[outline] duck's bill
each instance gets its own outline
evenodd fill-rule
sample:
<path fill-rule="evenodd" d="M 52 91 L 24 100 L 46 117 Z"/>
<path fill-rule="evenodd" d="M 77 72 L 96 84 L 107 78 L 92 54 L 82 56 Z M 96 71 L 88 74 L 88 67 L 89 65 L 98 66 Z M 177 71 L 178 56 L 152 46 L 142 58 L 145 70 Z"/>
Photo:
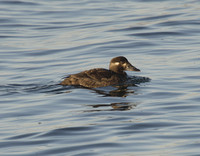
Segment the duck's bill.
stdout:
<path fill-rule="evenodd" d="M 138 71 L 139 72 L 141 70 L 135 67 L 129 63 L 126 65 L 126 70 L 129 71 Z"/>

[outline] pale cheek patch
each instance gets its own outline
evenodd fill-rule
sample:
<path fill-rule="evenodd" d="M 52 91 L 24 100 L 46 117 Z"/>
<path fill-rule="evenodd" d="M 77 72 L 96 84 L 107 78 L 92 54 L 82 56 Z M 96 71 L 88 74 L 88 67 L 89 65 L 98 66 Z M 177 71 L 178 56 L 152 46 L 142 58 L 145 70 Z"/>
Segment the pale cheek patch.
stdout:
<path fill-rule="evenodd" d="M 118 62 L 113 63 L 116 65 L 117 65 L 121 64 Z"/>
<path fill-rule="evenodd" d="M 128 65 L 125 63 L 124 62 L 123 67 L 126 67 Z"/>

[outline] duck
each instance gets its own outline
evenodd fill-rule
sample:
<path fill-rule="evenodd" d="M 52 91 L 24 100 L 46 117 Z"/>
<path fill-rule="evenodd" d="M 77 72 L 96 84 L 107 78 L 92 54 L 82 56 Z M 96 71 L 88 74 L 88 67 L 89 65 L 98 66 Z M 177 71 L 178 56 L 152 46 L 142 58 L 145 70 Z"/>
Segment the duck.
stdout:
<path fill-rule="evenodd" d="M 121 84 L 127 81 L 128 79 L 127 73 L 124 71 L 135 71 L 139 72 L 140 70 L 132 65 L 124 56 L 117 56 L 119 57 L 112 58 L 109 65 L 109 69 L 100 68 L 96 68 L 88 70 L 83 71 L 79 73 L 70 75 L 63 80 L 60 84 L 60 85 L 67 86 L 80 86 L 88 88 L 96 88 L 110 86 Z"/>

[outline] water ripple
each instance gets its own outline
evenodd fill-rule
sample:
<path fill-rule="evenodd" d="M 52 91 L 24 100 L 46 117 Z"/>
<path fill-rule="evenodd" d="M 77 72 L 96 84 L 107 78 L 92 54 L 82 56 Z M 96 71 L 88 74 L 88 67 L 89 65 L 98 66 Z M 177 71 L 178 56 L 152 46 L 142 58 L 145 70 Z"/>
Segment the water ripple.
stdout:
<path fill-rule="evenodd" d="M 28 2 L 16 0 L 10 0 L 8 1 L 1 1 L 0 3 L 3 5 L 22 5 L 29 6 L 40 5 L 38 3 L 32 2 Z"/>

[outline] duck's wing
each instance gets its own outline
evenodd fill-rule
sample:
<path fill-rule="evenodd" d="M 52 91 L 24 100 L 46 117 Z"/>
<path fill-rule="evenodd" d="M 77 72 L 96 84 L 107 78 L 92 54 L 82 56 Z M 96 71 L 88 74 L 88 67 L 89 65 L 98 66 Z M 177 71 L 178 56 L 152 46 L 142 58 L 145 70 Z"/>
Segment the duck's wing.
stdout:
<path fill-rule="evenodd" d="M 109 70 L 101 68 L 98 68 L 89 70 L 76 74 L 72 75 L 70 77 L 74 82 L 76 82 L 77 85 L 79 85 L 90 88 L 94 88 L 107 86 L 112 85 L 119 83 L 120 83 L 121 79 L 113 72 Z M 72 84 L 74 85 L 76 84 Z"/>
<path fill-rule="evenodd" d="M 87 75 L 87 77 L 88 77 L 96 81 L 100 81 L 105 80 L 103 81 L 111 79 L 115 73 L 109 70 L 101 68 L 97 68 L 89 70 L 88 70 L 83 73 Z"/>
<path fill-rule="evenodd" d="M 101 68 L 94 68 L 96 69 L 87 70 L 80 73 L 75 74 L 71 75 L 64 80 L 59 84 L 64 85 L 78 85 L 90 88 L 94 88 L 108 86 L 118 84 L 122 82 L 123 80 L 123 79 L 120 75 L 115 73 L 110 70 L 105 69 Z"/>

